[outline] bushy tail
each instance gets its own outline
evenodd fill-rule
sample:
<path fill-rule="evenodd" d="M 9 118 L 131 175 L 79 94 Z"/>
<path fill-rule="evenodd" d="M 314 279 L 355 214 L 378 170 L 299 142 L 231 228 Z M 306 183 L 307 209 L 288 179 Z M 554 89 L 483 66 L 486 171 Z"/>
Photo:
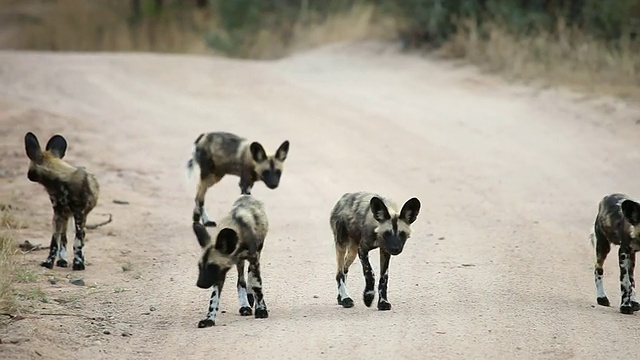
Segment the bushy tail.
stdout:
<path fill-rule="evenodd" d="M 590 243 L 593 248 L 595 249 L 596 245 L 596 240 L 595 227 L 593 227 L 591 232 L 589 236 Z"/>
<path fill-rule="evenodd" d="M 199 173 L 199 166 L 195 158 L 196 152 L 196 148 L 194 143 L 191 156 L 187 162 L 185 168 L 185 185 L 187 192 L 191 195 L 193 195 L 193 192 L 196 186 L 193 175 L 195 168 L 198 168 Z"/>

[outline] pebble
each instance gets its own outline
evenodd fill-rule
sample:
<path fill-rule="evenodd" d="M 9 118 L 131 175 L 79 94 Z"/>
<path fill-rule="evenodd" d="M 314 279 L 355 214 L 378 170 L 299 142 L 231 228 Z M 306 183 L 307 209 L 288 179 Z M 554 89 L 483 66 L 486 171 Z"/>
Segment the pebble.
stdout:
<path fill-rule="evenodd" d="M 85 283 L 83 279 L 70 279 L 69 282 L 74 285 L 81 286 L 85 286 Z"/>

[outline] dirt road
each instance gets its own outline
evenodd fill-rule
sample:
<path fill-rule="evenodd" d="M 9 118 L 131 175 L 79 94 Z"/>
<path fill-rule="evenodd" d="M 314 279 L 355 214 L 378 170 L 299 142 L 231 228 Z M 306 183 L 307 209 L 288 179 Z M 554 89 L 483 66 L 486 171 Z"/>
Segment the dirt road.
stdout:
<path fill-rule="evenodd" d="M 45 270 L 37 265 L 46 255 L 40 251 L 25 258 L 41 278 L 25 287 L 41 288 L 48 296 L 31 310 L 37 313 L 71 314 L 75 316 L 35 315 L 14 323 L 0 333 L 18 344 L 0 344 L 1 358 L 92 359 L 317 359 L 496 359 L 595 359 L 635 357 L 639 348 L 632 338 L 640 329 L 639 315 L 623 316 L 616 308 L 596 307 L 592 268 L 593 256 L 587 238 L 601 196 L 617 190 L 639 197 L 638 110 L 624 104 L 508 85 L 470 69 L 403 55 L 380 44 L 334 46 L 275 62 L 255 62 L 184 56 L 55 54 L 0 52 L 0 122 L 3 177 L 0 186 L 3 203 L 12 197 L 17 213 L 30 221 L 19 238 L 48 244 L 51 210 L 45 191 L 28 181 L 22 139 L 26 131 L 33 131 L 43 139 L 59 131 L 69 139 L 68 160 L 96 172 L 102 188 L 101 200 L 88 222 L 98 222 L 112 212 L 113 223 L 88 233 L 87 270 L 79 275 L 68 269 Z M 209 292 L 195 287 L 199 248 L 191 229 L 193 187 L 184 182 L 184 167 L 198 133 L 222 129 L 260 140 L 271 152 L 286 138 L 292 144 L 280 187 L 275 192 L 258 183 L 252 192 L 266 203 L 271 227 L 263 255 L 265 299 L 270 309 L 269 319 L 241 318 L 234 286 L 225 287 L 216 328 L 199 329 L 195 326 L 207 310 Z M 364 307 L 361 298 L 364 282 L 359 261 L 355 262 L 347 284 L 357 303 L 348 310 L 336 305 L 335 258 L 328 218 L 332 205 L 345 191 L 373 190 L 402 202 L 416 195 L 424 204 L 404 253 L 391 260 L 389 292 L 390 313 Z M 239 194 L 237 178 L 227 177 L 208 192 L 206 207 L 215 220 L 224 214 Z M 620 301 L 616 255 L 605 263 L 605 285 L 614 305 Z M 82 275 L 86 285 L 80 288 L 66 281 Z M 377 276 L 377 251 L 371 253 Z M 232 271 L 227 281 L 234 285 L 236 277 Z"/>

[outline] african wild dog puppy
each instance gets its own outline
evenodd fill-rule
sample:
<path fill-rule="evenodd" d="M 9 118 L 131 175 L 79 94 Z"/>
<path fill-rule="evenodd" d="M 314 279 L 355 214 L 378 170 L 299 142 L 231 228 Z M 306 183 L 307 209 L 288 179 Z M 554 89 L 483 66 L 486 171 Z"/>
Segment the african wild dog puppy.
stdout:
<path fill-rule="evenodd" d="M 53 234 L 51 240 L 49 256 L 41 265 L 52 270 L 54 263 L 60 267 L 67 267 L 66 253 L 67 237 L 67 224 L 72 216 L 74 220 L 75 230 L 73 270 L 85 270 L 85 261 L 83 251 L 85 240 L 85 228 L 87 216 L 96 205 L 99 197 L 99 185 L 94 175 L 82 167 L 73 166 L 63 160 L 67 149 L 67 141 L 60 135 L 55 135 L 49 139 L 43 152 L 36 136 L 29 131 L 24 137 L 26 154 L 31 161 L 29 167 L 27 176 L 30 181 L 41 184 L 46 189 L 53 207 Z"/>
<path fill-rule="evenodd" d="M 621 298 L 620 312 L 624 314 L 632 314 L 640 309 L 640 305 L 636 298 L 634 274 L 636 251 L 640 250 L 640 205 L 625 194 L 616 193 L 605 196 L 600 202 L 598 211 L 590 237 L 590 241 L 595 250 L 596 261 L 594 271 L 597 299 L 598 304 L 604 306 L 611 306 L 603 285 L 603 265 L 606 258 L 611 249 L 611 245 L 618 245 L 618 260 L 620 272 Z"/>
<path fill-rule="evenodd" d="M 387 297 L 388 273 L 390 258 L 401 253 L 405 244 L 411 233 L 411 225 L 417 218 L 421 205 L 420 201 L 415 197 L 408 200 L 398 214 L 396 205 L 392 200 L 373 193 L 363 192 L 345 193 L 333 207 L 330 218 L 330 222 L 335 242 L 337 269 L 336 280 L 338 288 L 337 303 L 346 308 L 354 307 L 354 303 L 347 291 L 346 280 L 349 268 L 358 256 L 362 265 L 365 279 L 365 287 L 363 295 L 363 300 L 366 306 L 370 307 L 375 296 L 374 286 L 375 278 L 368 254 L 373 249 L 380 248 L 380 269 L 381 275 L 378 286 L 378 302 L 377 306 L 379 310 L 391 310 L 391 305 Z"/>
<path fill-rule="evenodd" d="M 243 316 L 251 315 L 255 297 L 255 318 L 268 318 L 268 312 L 262 290 L 262 281 L 260 271 L 260 256 L 268 230 L 268 222 L 263 203 L 250 195 L 241 195 L 234 203 L 230 212 L 219 224 L 216 228 L 216 235 L 212 238 L 202 224 L 196 221 L 193 222 L 193 230 L 202 249 L 202 254 L 199 263 L 199 275 L 196 285 L 204 289 L 213 288 L 206 318 L 198 323 L 199 328 L 214 326 L 220 298 L 227 273 L 234 264 L 238 273 L 237 289 L 240 306 L 239 313 Z M 249 262 L 248 273 L 248 288 L 244 275 L 245 260 Z"/>
<path fill-rule="evenodd" d="M 279 147 L 274 154 L 268 154 L 260 143 L 243 138 L 229 132 L 212 132 L 200 134 L 195 141 L 192 157 L 187 164 L 187 171 L 190 176 L 196 164 L 200 170 L 200 176 L 195 199 L 195 206 L 193 212 L 193 221 L 201 221 L 206 226 L 216 226 L 215 222 L 210 220 L 204 208 L 204 201 L 207 190 L 222 179 L 226 175 L 234 175 L 240 177 L 239 185 L 242 194 L 250 195 L 252 187 L 256 181 L 262 181 L 270 190 L 278 187 L 283 170 L 283 164 L 289 151 L 289 141 L 284 141 Z"/>

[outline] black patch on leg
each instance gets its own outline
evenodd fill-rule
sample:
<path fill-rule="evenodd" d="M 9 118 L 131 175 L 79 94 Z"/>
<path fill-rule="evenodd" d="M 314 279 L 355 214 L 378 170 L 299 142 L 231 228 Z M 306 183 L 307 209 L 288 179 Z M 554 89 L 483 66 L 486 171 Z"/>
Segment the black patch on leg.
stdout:
<path fill-rule="evenodd" d="M 371 265 L 369 261 L 368 252 L 361 249 L 358 250 L 358 255 L 363 268 L 363 272 L 365 280 L 365 288 L 363 292 L 363 301 L 366 306 L 370 307 L 372 303 L 375 296 L 374 288 L 375 284 L 375 278 L 373 270 Z"/>
<path fill-rule="evenodd" d="M 252 309 L 251 307 L 246 306 L 239 308 L 239 312 L 241 316 L 249 316 L 253 314 Z"/>
<path fill-rule="evenodd" d="M 253 293 L 247 293 L 247 297 L 248 301 L 250 307 L 253 307 L 255 302 L 255 299 Z"/>
<path fill-rule="evenodd" d="M 632 288 L 630 283 L 628 287 L 624 284 L 625 277 L 629 277 L 629 280 L 631 280 L 630 270 L 631 264 L 631 260 L 630 255 L 631 251 L 630 247 L 626 244 L 621 244 L 619 248 L 619 260 L 620 276 L 621 300 L 620 312 L 624 314 L 633 314 L 634 310 L 631 301 Z"/>
<path fill-rule="evenodd" d="M 205 320 L 200 320 L 198 323 L 198 328 L 204 328 L 211 327 L 215 326 L 215 322 L 213 320 L 207 319 L 203 319 Z"/>
<path fill-rule="evenodd" d="M 349 297 L 342 299 L 339 293 L 337 299 L 338 304 L 344 307 L 345 308 L 350 308 L 354 306 L 354 301 L 350 298 Z M 346 282 L 346 278 L 344 273 L 338 273 L 336 276 L 336 280 L 339 292 L 341 284 L 345 284 Z"/>
<path fill-rule="evenodd" d="M 52 236 L 50 244 L 50 251 L 48 256 L 46 260 L 40 264 L 41 266 L 49 269 L 53 269 L 55 260 L 58 252 L 58 244 L 56 240 L 56 235 L 55 232 Z"/>
<path fill-rule="evenodd" d="M 261 278 L 259 262 L 255 260 L 250 260 L 248 269 L 249 275 L 253 277 L 257 284 L 252 284 L 252 288 L 255 299 L 255 309 L 254 314 L 255 318 L 268 318 L 268 312 L 266 304 L 264 300 L 262 289 L 262 282 Z"/>
<path fill-rule="evenodd" d="M 192 215 L 192 221 L 197 223 L 201 221 L 201 207 L 202 207 L 199 203 L 194 209 Z M 199 206 L 200 208 L 200 209 L 198 208 Z"/>
<path fill-rule="evenodd" d="M 634 276 L 636 257 L 636 253 L 632 250 L 630 254 L 630 267 L 629 272 L 631 284 L 632 289 L 635 290 L 635 276 Z M 632 308 L 634 312 L 640 310 L 640 303 L 637 302 L 632 300 L 631 303 Z"/>
<path fill-rule="evenodd" d="M 255 318 L 268 318 L 268 310 L 265 308 L 256 308 L 255 313 Z"/>
<path fill-rule="evenodd" d="M 608 298 L 606 297 L 599 297 L 601 298 L 597 298 L 597 303 L 602 306 L 608 307 L 610 306 L 610 302 Z"/>
<path fill-rule="evenodd" d="M 379 295 L 378 300 L 377 308 L 384 311 L 391 310 L 391 305 L 387 299 L 388 277 L 388 271 L 390 260 L 390 254 L 381 250 L 380 251 L 380 271 L 381 273 L 378 288 Z"/>
<path fill-rule="evenodd" d="M 74 214 L 74 219 L 76 234 L 76 240 L 79 240 L 79 244 L 77 247 L 74 241 L 74 257 L 72 269 L 76 271 L 86 270 L 85 269 L 83 250 L 85 238 L 85 231 L 84 227 L 85 223 L 85 216 L 80 213 Z"/>
<path fill-rule="evenodd" d="M 239 278 L 237 282 L 237 288 L 241 288 L 245 290 L 245 294 L 246 292 L 248 298 L 247 287 L 246 282 L 244 278 L 244 274 L 241 274 L 240 271 L 244 272 L 244 265 L 240 266 L 239 264 L 238 267 L 238 272 L 239 272 L 238 276 Z M 244 306 L 240 307 L 239 312 L 241 316 L 249 316 L 253 314 L 252 307 L 250 306 Z"/>
<path fill-rule="evenodd" d="M 66 254 L 67 246 L 67 236 L 65 231 L 61 235 L 61 248 L 65 250 L 65 254 Z M 66 259 L 59 258 L 56 262 L 56 266 L 64 268 L 68 267 L 68 263 Z M 65 229 L 66 231 L 66 226 Z"/>
<path fill-rule="evenodd" d="M 75 271 L 80 271 L 85 270 L 85 266 L 84 262 L 76 261 L 74 258 L 74 262 L 72 268 Z"/>
<path fill-rule="evenodd" d="M 350 308 L 354 307 L 354 300 L 348 297 L 343 299 L 342 300 L 338 294 L 337 300 L 339 305 L 340 305 L 345 308 Z"/>
<path fill-rule="evenodd" d="M 198 201 L 196 207 L 195 207 L 193 212 L 192 217 L 193 222 L 199 223 L 200 222 L 206 227 L 216 227 L 217 225 L 218 224 L 214 221 L 210 220 L 205 221 L 202 217 L 204 206 L 204 201 Z"/>
<path fill-rule="evenodd" d="M 68 263 L 67 260 L 62 259 L 58 259 L 56 262 L 56 266 L 64 268 L 68 267 Z"/>
<path fill-rule="evenodd" d="M 196 148 L 195 152 L 194 157 L 200 169 L 200 181 L 202 182 L 214 174 L 215 170 L 215 165 L 212 158 L 207 151 L 200 148 Z M 198 201 L 196 208 L 193 213 L 193 222 L 198 222 L 202 221 L 204 226 L 209 227 L 215 227 L 218 225 L 213 221 L 209 221 L 203 222 L 201 216 L 204 206 L 204 198 L 202 201 Z"/>
<path fill-rule="evenodd" d="M 620 306 L 620 313 L 629 315 L 634 313 L 633 307 L 631 306 Z"/>

